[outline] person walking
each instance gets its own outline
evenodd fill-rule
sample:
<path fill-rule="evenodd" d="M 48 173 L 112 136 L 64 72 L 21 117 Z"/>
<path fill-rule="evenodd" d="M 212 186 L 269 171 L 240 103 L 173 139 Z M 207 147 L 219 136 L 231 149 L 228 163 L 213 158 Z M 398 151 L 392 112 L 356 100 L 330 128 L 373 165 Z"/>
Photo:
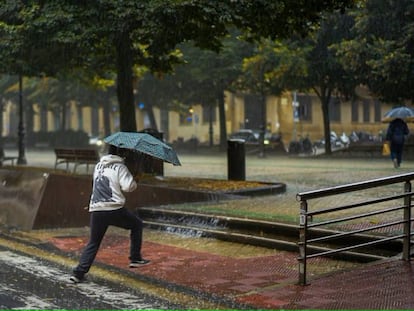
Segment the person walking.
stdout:
<path fill-rule="evenodd" d="M 101 242 L 109 226 L 114 226 L 130 230 L 130 252 L 129 257 L 130 261 L 129 268 L 136 268 L 147 264 L 151 261 L 142 258 L 141 251 L 143 224 L 142 220 L 137 216 L 124 207 L 126 199 L 123 192 L 132 192 L 137 188 L 137 184 L 124 161 L 128 150 L 109 145 L 108 154 L 103 156 L 95 167 L 93 178 L 93 187 L 89 205 L 90 219 L 90 235 L 89 240 L 80 257 L 79 263 L 73 270 L 70 281 L 74 283 L 78 283 L 83 281 L 93 262 L 99 249 Z"/>
<path fill-rule="evenodd" d="M 409 130 L 407 125 L 402 118 L 397 118 L 390 122 L 388 127 L 386 136 L 386 140 L 390 142 L 390 156 L 395 168 L 400 167 L 402 160 L 403 149 L 405 140 L 405 136 L 409 134 Z"/>

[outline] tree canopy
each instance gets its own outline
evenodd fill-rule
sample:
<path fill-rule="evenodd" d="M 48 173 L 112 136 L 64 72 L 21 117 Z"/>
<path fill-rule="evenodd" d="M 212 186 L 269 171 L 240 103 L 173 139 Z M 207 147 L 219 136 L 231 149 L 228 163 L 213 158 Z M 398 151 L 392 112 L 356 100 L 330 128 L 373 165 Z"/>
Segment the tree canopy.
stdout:
<path fill-rule="evenodd" d="M 362 83 L 368 86 L 373 95 L 386 102 L 401 104 L 406 100 L 414 100 L 414 4 L 412 0 L 389 1 L 367 0 L 354 12 L 356 21 L 353 37 L 341 43 L 340 52 L 343 58 L 343 65 L 352 71 L 356 78 Z"/>
<path fill-rule="evenodd" d="M 296 36 L 286 40 L 263 40 L 253 56 L 245 59 L 244 64 L 245 73 L 242 77 L 243 83 L 243 88 L 251 91 L 257 94 L 268 95 L 272 94 L 279 95 L 286 91 L 292 90 L 307 91 L 311 90 L 320 98 L 323 119 L 326 153 L 331 153 L 330 136 L 330 121 L 329 106 L 334 93 L 346 97 L 351 97 L 357 82 L 344 68 L 336 52 L 336 45 L 345 40 L 350 38 L 354 19 L 346 13 L 336 13 L 325 14 L 320 26 L 313 32 L 304 38 Z"/>
<path fill-rule="evenodd" d="M 318 23 L 322 11 L 341 9 L 353 4 L 353 0 L 278 0 L 262 0 L 258 1 L 236 0 L 213 1 L 191 0 L 174 1 L 158 0 L 143 1 L 127 0 L 123 1 L 109 0 L 80 1 L 66 0 L 1 0 L 0 10 L 0 72 L 27 75 L 43 75 L 60 76 L 78 67 L 93 76 L 115 72 L 117 77 L 117 95 L 120 108 L 120 116 L 121 130 L 136 131 L 135 108 L 133 92 L 134 66 L 145 66 L 154 72 L 170 72 L 176 63 L 181 62 L 176 52 L 177 44 L 191 40 L 199 47 L 219 51 L 221 47 L 221 39 L 228 34 L 228 26 L 233 25 L 243 30 L 250 39 L 264 36 L 273 38 L 286 37 L 292 34 L 304 35 Z"/>

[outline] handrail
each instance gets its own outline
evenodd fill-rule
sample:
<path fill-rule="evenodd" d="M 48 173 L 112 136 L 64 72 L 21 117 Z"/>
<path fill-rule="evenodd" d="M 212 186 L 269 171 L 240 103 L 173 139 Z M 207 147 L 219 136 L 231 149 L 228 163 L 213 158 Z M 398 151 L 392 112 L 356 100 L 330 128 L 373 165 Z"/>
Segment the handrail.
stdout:
<path fill-rule="evenodd" d="M 318 190 L 314 190 L 300 193 L 297 194 L 296 197 L 298 201 L 308 200 L 332 195 L 341 194 L 354 191 L 363 190 L 380 186 L 388 185 L 414 180 L 414 173 L 407 173 L 404 174 L 386 177 L 359 182 L 352 183 L 333 187 L 326 188 Z"/>
<path fill-rule="evenodd" d="M 379 203 L 396 199 L 405 197 L 408 194 L 401 194 L 399 195 L 388 196 L 385 198 L 375 199 L 357 203 L 345 205 L 332 208 L 323 209 L 311 212 L 309 212 L 310 217 L 311 216 L 315 216 L 321 214 L 323 214 L 329 212 L 333 212 L 338 211 L 349 208 L 354 208 L 363 206 L 371 204 Z"/>
<path fill-rule="evenodd" d="M 371 216 L 382 214 L 395 211 L 400 210 L 404 207 L 402 206 L 398 206 L 391 208 L 383 209 L 376 211 L 359 214 L 357 215 L 344 217 L 335 219 L 335 220 L 326 221 L 322 221 L 314 224 L 307 224 L 308 228 L 316 227 L 324 225 L 353 220 L 366 217 Z M 310 214 L 308 211 L 308 216 L 313 216 L 314 214 L 310 212 Z"/>
<path fill-rule="evenodd" d="M 296 195 L 297 200 L 300 201 L 300 222 L 299 227 L 300 239 L 298 244 L 299 248 L 299 284 L 303 285 L 307 284 L 306 276 L 307 264 L 307 259 L 320 256 L 324 256 L 361 247 L 373 245 L 388 241 L 403 238 L 403 251 L 402 256 L 404 260 L 410 260 L 411 223 L 414 221 L 411 217 L 411 199 L 414 194 L 411 189 L 411 182 L 414 178 L 414 173 L 402 174 L 342 185 L 322 189 L 303 192 Z M 309 211 L 309 201 L 320 198 L 327 198 L 332 196 L 351 193 L 379 187 L 387 186 L 404 182 L 403 192 L 399 194 L 385 195 L 379 198 L 365 200 L 355 203 L 337 206 L 331 206 L 320 209 Z M 327 241 L 353 235 L 360 233 L 397 225 L 402 223 L 404 230 L 403 234 L 381 238 L 374 241 L 351 245 L 336 249 L 309 254 L 307 249 L 309 244 L 323 241 Z M 353 220 L 370 216 L 393 212 L 399 210 L 403 210 L 403 219 L 390 221 L 379 225 L 362 228 L 353 231 L 341 232 L 327 236 L 310 239 L 308 236 L 309 229 L 326 225 Z M 330 216 L 331 213 L 346 210 L 352 210 L 356 208 L 362 208 L 369 205 L 376 208 L 376 204 L 382 203 L 403 198 L 403 204 L 398 206 L 393 206 L 366 212 L 360 212 L 354 215 L 336 218 L 313 223 L 313 217 L 317 215 L 326 215 Z"/>
<path fill-rule="evenodd" d="M 351 232 L 345 232 L 329 235 L 331 236 L 324 236 L 312 239 L 308 239 L 307 243 L 318 242 L 325 241 L 331 239 L 339 238 L 352 235 L 352 234 L 366 232 L 372 230 L 374 230 L 392 226 L 405 223 L 406 222 L 402 220 L 400 221 L 396 221 L 392 222 L 382 225 L 373 226 L 369 228 L 366 228 L 355 230 Z"/>

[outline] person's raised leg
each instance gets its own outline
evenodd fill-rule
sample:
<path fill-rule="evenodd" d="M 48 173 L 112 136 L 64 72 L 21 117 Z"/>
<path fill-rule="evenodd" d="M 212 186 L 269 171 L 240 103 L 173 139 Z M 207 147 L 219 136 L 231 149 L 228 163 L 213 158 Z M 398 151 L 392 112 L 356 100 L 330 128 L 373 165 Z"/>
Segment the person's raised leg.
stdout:
<path fill-rule="evenodd" d="M 143 224 L 142 220 L 136 215 L 125 208 L 120 209 L 122 210 L 117 211 L 117 217 L 113 217 L 113 221 L 112 224 L 119 227 L 130 230 L 130 253 L 129 257 L 130 261 L 130 268 L 141 266 L 149 263 L 149 260 L 143 259 L 141 253 L 142 240 Z"/>

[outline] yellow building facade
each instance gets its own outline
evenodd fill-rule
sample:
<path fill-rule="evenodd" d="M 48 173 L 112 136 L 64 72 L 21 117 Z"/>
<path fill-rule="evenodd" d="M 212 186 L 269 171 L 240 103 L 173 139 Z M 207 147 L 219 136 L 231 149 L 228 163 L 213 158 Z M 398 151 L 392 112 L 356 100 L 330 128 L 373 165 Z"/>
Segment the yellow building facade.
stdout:
<path fill-rule="evenodd" d="M 296 94 L 297 107 L 294 106 L 294 93 L 286 93 L 283 97 L 268 96 L 265 100 L 267 128 L 270 132 L 281 134 L 283 142 L 287 147 L 290 141 L 307 136 L 313 141 L 323 138 L 323 121 L 321 104 L 318 98 L 311 94 Z M 196 137 L 201 144 L 209 144 L 211 135 L 213 144 L 219 144 L 220 134 L 218 106 L 210 110 L 198 104 L 194 104 L 186 116 L 173 111 L 163 111 L 158 108 L 154 108 L 154 115 L 159 130 L 164 133 L 164 138 L 171 143 L 178 140 L 185 141 Z M 392 108 L 391 104 L 380 103 L 374 99 L 367 97 L 351 102 L 344 102 L 332 99 L 330 128 L 339 135 L 344 132 L 348 135 L 353 131 L 357 132 L 362 131 L 377 136 L 386 130 L 387 124 L 382 123 L 381 119 L 385 112 Z M 261 112 L 264 105 L 259 96 L 252 96 L 248 97 L 244 94 L 234 94 L 226 91 L 225 98 L 226 130 L 230 134 L 244 128 L 259 129 Z M 80 107 L 71 102 L 67 106 L 66 121 L 66 127 L 75 130 L 83 130 L 91 136 L 104 136 L 103 108 Z M 33 105 L 33 131 L 53 131 L 61 127 L 56 118 L 50 110 L 42 112 L 39 106 Z M 17 136 L 18 116 L 16 105 L 8 103 L 4 106 L 2 136 Z M 136 108 L 137 129 L 141 130 L 149 127 L 147 112 Z M 112 132 L 119 131 L 119 115 L 117 111 L 112 111 L 110 117 L 110 127 Z"/>

